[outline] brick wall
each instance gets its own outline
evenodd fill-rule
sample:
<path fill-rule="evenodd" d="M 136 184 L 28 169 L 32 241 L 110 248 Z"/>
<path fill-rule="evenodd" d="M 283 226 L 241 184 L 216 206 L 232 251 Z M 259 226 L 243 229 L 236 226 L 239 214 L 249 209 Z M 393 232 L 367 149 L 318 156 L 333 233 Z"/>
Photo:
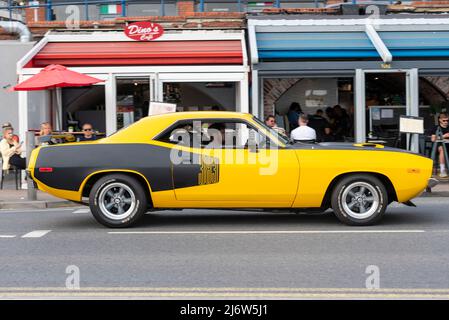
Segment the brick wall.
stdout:
<path fill-rule="evenodd" d="M 344 3 L 346 2 L 343 0 L 327 0 L 327 5 L 335 4 Z"/>
<path fill-rule="evenodd" d="M 285 79 L 267 79 L 263 81 L 264 99 L 263 103 L 264 107 L 264 117 L 271 114 L 276 114 L 274 109 L 276 101 L 289 89 L 301 79 L 291 79 L 287 78 Z"/>
<path fill-rule="evenodd" d="M 19 36 L 11 34 L 7 33 L 5 33 L 3 29 L 0 28 L 0 41 L 3 40 L 17 40 Z"/>
<path fill-rule="evenodd" d="M 187 14 L 195 12 L 195 1 L 193 0 L 179 0 L 181 1 L 177 1 L 177 11 L 178 15 L 182 16 Z"/>
<path fill-rule="evenodd" d="M 80 29 L 110 29 L 123 30 L 128 23 L 139 21 L 150 21 L 160 23 L 166 30 L 181 29 L 210 29 L 215 30 L 232 29 L 236 30 L 244 29 L 246 25 L 245 14 L 239 13 L 227 13 L 207 12 L 203 13 L 191 12 L 183 16 L 152 16 L 130 17 L 118 17 L 113 20 L 93 21 L 80 21 Z M 34 22 L 26 22 L 35 39 L 39 40 L 48 30 L 57 29 L 61 30 L 66 28 L 64 21 L 46 21 L 45 20 Z"/>
<path fill-rule="evenodd" d="M 438 1 L 435 0 L 431 1 L 414 1 L 410 4 L 413 6 L 423 6 L 427 7 L 436 6 L 449 6 L 449 1 Z"/>
<path fill-rule="evenodd" d="M 46 20 L 45 9 L 44 7 L 39 7 L 41 8 L 26 8 L 25 11 L 25 18 L 27 22 L 42 21 Z"/>

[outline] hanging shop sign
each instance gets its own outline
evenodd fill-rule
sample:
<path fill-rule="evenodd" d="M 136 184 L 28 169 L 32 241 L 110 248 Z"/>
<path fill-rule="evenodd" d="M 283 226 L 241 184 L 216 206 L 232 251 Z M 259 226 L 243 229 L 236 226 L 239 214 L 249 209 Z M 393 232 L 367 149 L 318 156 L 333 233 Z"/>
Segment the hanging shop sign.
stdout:
<path fill-rule="evenodd" d="M 127 36 L 132 39 L 138 41 L 151 41 L 156 39 L 162 36 L 164 32 L 163 28 L 160 24 L 148 22 L 136 22 L 130 24 L 126 27 L 124 31 Z"/>

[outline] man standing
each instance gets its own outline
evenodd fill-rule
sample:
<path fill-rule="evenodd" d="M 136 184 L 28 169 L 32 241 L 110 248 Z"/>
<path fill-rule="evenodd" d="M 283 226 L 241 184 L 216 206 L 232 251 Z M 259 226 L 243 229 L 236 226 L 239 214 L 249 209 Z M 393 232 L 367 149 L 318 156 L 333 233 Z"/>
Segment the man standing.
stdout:
<path fill-rule="evenodd" d="M 447 113 L 440 113 L 438 119 L 439 123 L 436 127 L 434 131 L 435 132 L 431 137 L 431 141 L 434 142 L 439 139 L 444 139 L 446 144 L 446 151 L 449 144 L 449 127 L 448 125 L 449 117 Z M 439 177 L 444 178 L 448 178 L 447 169 L 445 163 L 445 157 L 443 148 L 442 144 L 438 146 L 439 160 L 440 172 Z"/>
<path fill-rule="evenodd" d="M 82 126 L 83 136 L 80 136 L 77 141 L 93 141 L 98 139 L 95 134 L 94 136 L 92 125 L 90 123 L 86 123 Z"/>
<path fill-rule="evenodd" d="M 299 116 L 303 113 L 300 104 L 297 102 L 292 102 L 289 108 L 287 115 L 289 122 L 289 130 L 292 131 L 296 128 L 297 128 L 298 124 Z"/>
<path fill-rule="evenodd" d="M 299 127 L 298 127 L 291 132 L 291 138 L 292 140 L 301 142 L 302 141 L 307 142 L 311 142 L 316 140 L 316 131 L 312 128 L 308 126 L 308 116 L 305 114 L 301 114 L 298 121 Z"/>
<path fill-rule="evenodd" d="M 310 117 L 308 125 L 316 131 L 317 137 L 317 141 L 320 142 L 332 140 L 329 137 L 331 130 L 330 131 L 330 126 L 328 122 L 323 116 L 323 110 L 319 109 L 318 109 L 315 114 Z"/>

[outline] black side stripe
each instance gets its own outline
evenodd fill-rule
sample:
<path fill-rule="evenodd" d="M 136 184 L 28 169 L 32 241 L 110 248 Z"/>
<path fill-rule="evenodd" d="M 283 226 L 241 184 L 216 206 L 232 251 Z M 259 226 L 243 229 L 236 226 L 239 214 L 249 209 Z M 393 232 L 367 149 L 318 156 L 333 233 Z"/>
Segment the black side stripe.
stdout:
<path fill-rule="evenodd" d="M 173 172 L 176 179 L 172 180 L 171 173 L 170 148 L 163 147 L 146 144 L 87 144 L 83 145 L 49 146 L 41 149 L 36 162 L 34 174 L 36 179 L 53 188 L 72 191 L 78 191 L 82 183 L 89 175 L 98 171 L 112 169 L 132 170 L 141 173 L 148 181 L 153 191 L 161 191 L 174 189 L 173 180 L 176 188 L 195 186 L 199 185 L 199 175 L 201 171 L 201 164 L 174 165 Z M 42 173 L 38 170 L 42 167 L 53 167 L 53 173 Z"/>

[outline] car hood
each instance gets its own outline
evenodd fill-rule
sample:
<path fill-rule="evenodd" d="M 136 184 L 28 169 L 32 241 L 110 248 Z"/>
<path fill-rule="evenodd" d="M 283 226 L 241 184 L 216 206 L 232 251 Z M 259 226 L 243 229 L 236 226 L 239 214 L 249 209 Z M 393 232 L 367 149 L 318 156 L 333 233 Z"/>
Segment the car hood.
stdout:
<path fill-rule="evenodd" d="M 384 146 L 380 144 L 368 143 L 362 143 L 340 142 L 334 142 L 312 143 L 302 143 L 298 142 L 287 146 L 288 149 L 301 150 L 345 150 L 374 151 L 381 151 L 398 152 L 407 153 L 415 155 L 421 155 L 407 150 L 396 148 Z"/>

